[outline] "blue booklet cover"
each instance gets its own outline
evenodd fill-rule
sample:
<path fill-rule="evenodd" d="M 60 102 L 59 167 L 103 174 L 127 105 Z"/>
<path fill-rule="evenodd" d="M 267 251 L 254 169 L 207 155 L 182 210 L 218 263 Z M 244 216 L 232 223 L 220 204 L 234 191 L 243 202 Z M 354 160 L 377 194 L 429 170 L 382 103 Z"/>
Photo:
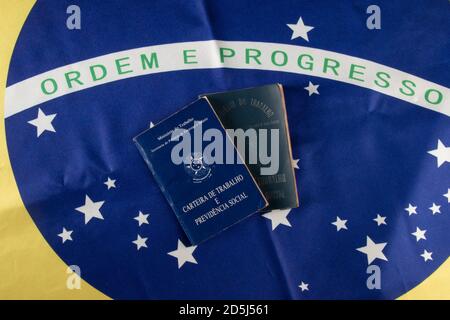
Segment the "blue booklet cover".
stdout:
<path fill-rule="evenodd" d="M 195 245 L 220 232 L 252 214 L 262 210 L 267 206 L 267 202 L 257 184 L 227 134 L 216 114 L 206 99 L 201 98 L 172 115 L 134 138 L 135 143 L 176 215 L 191 244 Z"/>

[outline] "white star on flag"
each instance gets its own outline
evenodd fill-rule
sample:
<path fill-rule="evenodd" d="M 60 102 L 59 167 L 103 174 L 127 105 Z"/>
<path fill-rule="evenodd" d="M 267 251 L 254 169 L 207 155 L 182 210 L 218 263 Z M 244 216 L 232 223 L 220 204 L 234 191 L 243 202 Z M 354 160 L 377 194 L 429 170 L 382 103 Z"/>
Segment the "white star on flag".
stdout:
<path fill-rule="evenodd" d="M 416 231 L 412 233 L 411 234 L 416 237 L 416 242 L 420 242 L 418 241 L 422 239 L 426 240 L 426 237 L 425 236 L 426 230 L 422 230 L 418 227 L 416 227 Z"/>
<path fill-rule="evenodd" d="M 335 222 L 330 223 L 336 226 L 337 231 L 340 231 L 342 229 L 348 230 L 346 225 L 347 221 L 348 220 L 342 220 L 338 215 Z"/>
<path fill-rule="evenodd" d="M 368 235 L 366 238 L 366 246 L 355 249 L 367 255 L 368 265 L 370 265 L 376 258 L 387 261 L 389 260 L 386 257 L 383 252 L 384 247 L 388 244 L 386 243 L 374 243 Z"/>
<path fill-rule="evenodd" d="M 197 264 L 197 260 L 193 257 L 193 253 L 197 247 L 198 246 L 194 246 L 186 247 L 179 239 L 178 241 L 177 250 L 172 251 L 167 254 L 176 258 L 178 262 L 178 269 L 179 269 L 187 262 L 194 263 L 192 264 Z"/>
<path fill-rule="evenodd" d="M 108 190 L 112 188 L 116 188 L 116 184 L 115 186 L 116 180 L 114 180 L 109 177 L 106 179 L 108 180 L 103 183 L 107 186 Z"/>
<path fill-rule="evenodd" d="M 440 205 L 436 205 L 434 202 L 433 205 L 429 208 L 432 212 L 433 216 L 434 215 L 437 213 L 441 213 L 440 208 L 441 206 Z"/>
<path fill-rule="evenodd" d="M 378 223 L 377 224 L 378 226 L 383 225 L 387 225 L 386 220 L 385 222 L 386 218 L 386 217 L 381 216 L 378 214 L 377 213 L 377 217 L 372 220 Z"/>
<path fill-rule="evenodd" d="M 450 147 L 446 147 L 441 141 L 442 140 L 438 140 L 437 147 L 436 149 L 427 152 L 435 157 L 436 157 L 437 162 L 437 166 L 438 168 L 443 164 L 446 162 L 450 162 Z"/>
<path fill-rule="evenodd" d="M 302 281 L 300 285 L 298 286 L 301 290 L 302 292 L 307 291 L 309 291 L 309 284 L 305 283 Z"/>
<path fill-rule="evenodd" d="M 38 111 L 38 115 L 35 119 L 28 121 L 28 123 L 36 127 L 37 131 L 37 137 L 38 137 L 43 133 L 46 131 L 55 132 L 56 132 L 52 124 L 52 122 L 56 116 L 58 114 L 52 114 L 46 115 L 39 107 Z"/>
<path fill-rule="evenodd" d="M 314 85 L 310 80 L 309 83 L 307 87 L 304 87 L 304 89 L 308 91 L 309 95 L 310 96 L 314 94 L 318 94 L 318 95 L 320 94 L 318 90 L 319 85 Z"/>
<path fill-rule="evenodd" d="M 310 31 L 315 28 L 314 27 L 305 25 L 301 17 L 300 16 L 296 24 L 287 24 L 288 27 L 293 31 L 291 36 L 291 40 L 293 40 L 300 37 L 309 42 L 308 33 Z"/>
<path fill-rule="evenodd" d="M 132 219 L 136 219 L 134 220 L 138 221 L 140 227 L 143 224 L 149 224 L 148 219 L 147 221 L 149 214 L 143 214 L 140 210 L 138 216 L 137 216 Z"/>
<path fill-rule="evenodd" d="M 448 189 L 446 194 L 443 194 L 443 196 L 447 198 L 449 204 L 450 202 L 450 188 Z"/>
<path fill-rule="evenodd" d="M 100 209 L 104 203 L 106 201 L 103 201 L 93 202 L 87 194 L 85 197 L 85 204 L 75 209 L 76 210 L 84 214 L 85 216 L 85 224 L 86 224 L 93 218 L 101 219 L 102 220 L 104 219 L 100 211 Z"/>
<path fill-rule="evenodd" d="M 153 122 L 150 122 L 149 127 L 149 128 L 153 128 L 155 126 Z"/>
<path fill-rule="evenodd" d="M 294 159 L 292 160 L 292 164 L 294 168 L 295 169 L 299 169 L 298 162 L 299 164 L 299 159 Z"/>
<path fill-rule="evenodd" d="M 429 260 L 433 260 L 432 256 L 432 252 L 428 252 L 427 250 L 424 250 L 424 253 L 420 255 L 424 258 L 424 260 L 425 262 Z"/>
<path fill-rule="evenodd" d="M 73 240 L 71 236 L 72 232 L 74 231 L 72 230 L 66 230 L 63 226 L 63 231 L 59 234 L 57 235 L 62 238 L 62 243 L 64 243 L 68 240 L 72 241 Z"/>
<path fill-rule="evenodd" d="M 146 248 L 147 248 L 146 242 L 148 238 L 142 238 L 138 233 L 137 238 L 137 239 L 131 242 L 134 243 L 136 246 L 138 251 L 139 250 L 143 247 Z"/>
<path fill-rule="evenodd" d="M 405 208 L 405 211 L 407 211 L 409 216 L 411 216 L 413 214 L 417 214 L 416 210 L 417 208 L 417 206 L 412 206 L 414 205 L 409 204 L 408 208 Z"/>
<path fill-rule="evenodd" d="M 291 209 L 287 209 L 283 210 L 273 210 L 265 214 L 262 216 L 272 221 L 272 230 L 274 230 L 280 225 L 284 225 L 290 227 L 292 227 L 290 223 L 287 218 L 287 216 L 290 212 Z"/>

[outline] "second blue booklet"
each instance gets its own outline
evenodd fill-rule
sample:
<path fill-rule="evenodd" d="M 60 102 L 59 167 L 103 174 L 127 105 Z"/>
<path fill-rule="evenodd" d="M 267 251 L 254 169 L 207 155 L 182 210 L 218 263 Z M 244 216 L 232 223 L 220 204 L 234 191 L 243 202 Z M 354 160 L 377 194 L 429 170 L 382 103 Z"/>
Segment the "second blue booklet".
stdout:
<path fill-rule="evenodd" d="M 252 214 L 264 209 L 268 204 L 261 191 L 230 139 L 214 111 L 206 99 L 201 98 L 142 133 L 134 139 L 141 153 L 184 230 L 192 245 L 196 245 L 229 227 Z"/>

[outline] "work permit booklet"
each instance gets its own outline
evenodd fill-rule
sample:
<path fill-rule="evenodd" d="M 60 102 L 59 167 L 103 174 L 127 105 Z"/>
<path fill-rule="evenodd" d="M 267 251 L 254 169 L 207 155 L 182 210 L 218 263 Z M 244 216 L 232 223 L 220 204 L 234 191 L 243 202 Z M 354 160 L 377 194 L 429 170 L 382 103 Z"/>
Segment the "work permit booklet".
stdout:
<path fill-rule="evenodd" d="M 298 208 L 298 197 L 295 174 L 292 162 L 292 154 L 283 89 L 279 83 L 262 86 L 213 94 L 202 95 L 209 101 L 223 125 L 227 129 L 237 130 L 241 129 L 244 134 L 240 136 L 236 134 L 233 140 L 253 176 L 257 182 L 269 204 L 266 210 Z"/>
<path fill-rule="evenodd" d="M 268 203 L 258 185 L 225 130 L 215 112 L 206 98 L 200 98 L 134 138 L 136 144 L 168 202 L 175 213 L 181 225 L 192 245 L 198 244 L 249 216 L 266 208 Z"/>

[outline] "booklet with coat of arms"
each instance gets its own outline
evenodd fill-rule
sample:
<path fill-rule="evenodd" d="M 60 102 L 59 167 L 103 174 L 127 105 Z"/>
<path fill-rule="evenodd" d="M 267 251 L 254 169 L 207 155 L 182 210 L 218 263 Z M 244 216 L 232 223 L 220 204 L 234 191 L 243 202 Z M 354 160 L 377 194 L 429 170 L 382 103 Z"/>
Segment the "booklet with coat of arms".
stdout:
<path fill-rule="evenodd" d="M 225 130 L 212 107 L 205 98 L 200 98 L 134 138 L 135 143 L 151 171 L 155 179 L 177 217 L 191 244 L 195 245 L 222 231 L 254 213 L 258 212 L 267 207 L 268 203 L 258 185 Z"/>

